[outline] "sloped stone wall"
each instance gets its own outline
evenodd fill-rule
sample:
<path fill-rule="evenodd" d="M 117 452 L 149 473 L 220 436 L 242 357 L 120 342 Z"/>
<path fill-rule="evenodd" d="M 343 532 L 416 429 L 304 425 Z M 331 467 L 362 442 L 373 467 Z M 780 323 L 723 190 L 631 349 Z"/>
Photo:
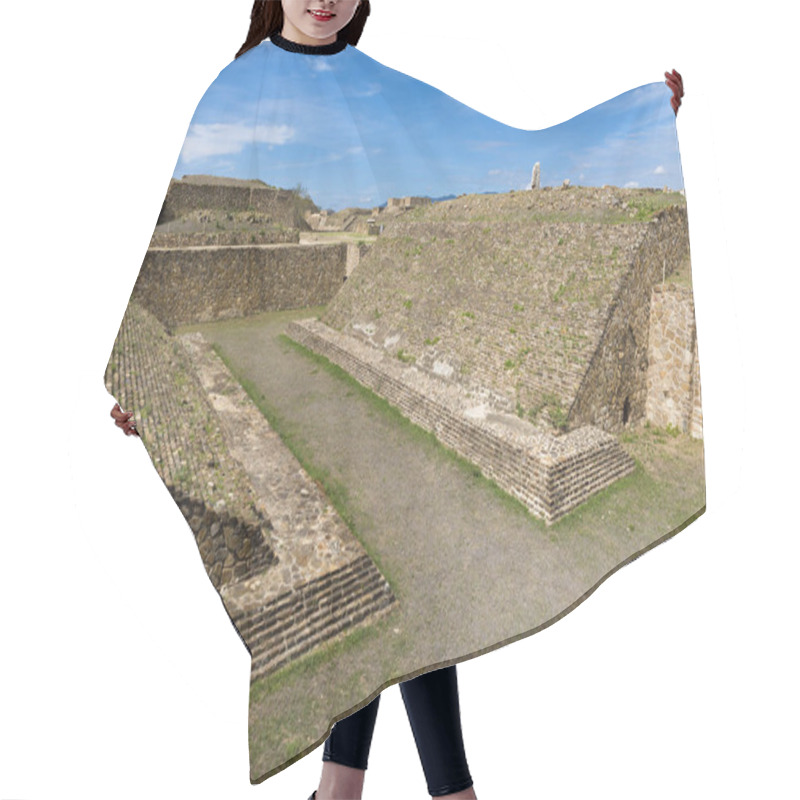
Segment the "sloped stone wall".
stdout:
<path fill-rule="evenodd" d="M 253 233 L 248 231 L 180 232 L 172 233 L 156 229 L 151 240 L 150 247 L 159 248 L 174 248 L 216 246 L 232 246 L 285 243 L 299 243 L 299 231 L 295 229 L 284 229 L 272 228 L 260 233 Z"/>
<path fill-rule="evenodd" d="M 445 375 L 466 387 L 482 386 L 504 397 L 517 415 L 545 429 L 569 429 L 588 423 L 612 430 L 644 414 L 649 290 L 685 256 L 688 238 L 683 197 L 674 193 L 606 187 L 573 187 L 565 190 L 465 196 L 405 212 L 392 220 L 324 312 L 323 322 L 430 373 Z"/>
<path fill-rule="evenodd" d="M 269 215 L 272 224 L 303 230 L 310 229 L 304 218 L 304 211 L 314 207 L 310 201 L 304 201 L 292 191 L 269 186 L 260 181 L 210 180 L 200 176 L 189 176 L 180 180 L 171 179 L 158 220 L 159 224 L 178 218 L 189 212 L 201 209 L 221 209 L 232 212 L 251 210 Z"/>
<path fill-rule="evenodd" d="M 260 678 L 320 644 L 362 623 L 372 622 L 393 607 L 396 600 L 389 584 L 335 509 L 317 482 L 309 476 L 201 333 L 193 332 L 178 336 L 190 359 L 198 379 L 223 426 L 229 451 L 246 469 L 259 500 L 272 525 L 274 551 L 279 561 L 278 567 L 242 581 L 225 585 L 219 592 L 252 655 L 252 681 Z M 247 532 L 219 520 L 228 550 L 248 551 Z M 215 547 L 215 541 L 197 540 L 201 550 Z"/>
<path fill-rule="evenodd" d="M 620 277 L 618 289 L 609 306 L 604 328 L 589 365 L 578 389 L 569 416 L 570 425 L 591 423 L 614 432 L 644 419 L 646 415 L 648 365 L 659 359 L 660 353 L 649 349 L 650 310 L 653 287 L 675 271 L 688 254 L 688 226 L 685 208 L 673 207 L 660 212 L 649 224 L 628 267 Z"/>
<path fill-rule="evenodd" d="M 213 585 L 218 589 L 225 585 L 262 573 L 277 562 L 273 548 L 264 544 L 269 541 L 271 527 L 268 521 L 259 515 L 259 524 L 235 516 L 223 510 L 216 511 L 199 498 L 193 497 L 179 488 L 167 485 L 167 487 L 194 534 L 202 560 Z"/>
<path fill-rule="evenodd" d="M 152 313 L 169 329 L 186 324 L 249 316 L 257 313 L 323 305 L 329 302 L 344 283 L 347 266 L 347 243 L 188 248 L 152 248 L 148 249 L 131 297 Z"/>
<path fill-rule="evenodd" d="M 180 508 L 197 541 L 206 571 L 215 587 L 248 578 L 267 569 L 277 561 L 271 539 L 272 524 L 259 509 L 248 478 L 241 466 L 228 452 L 219 421 L 198 383 L 184 349 L 149 312 L 133 303 L 129 303 L 113 348 L 105 378 L 106 387 L 126 411 L 132 411 L 143 442 L 156 470 Z"/>
<path fill-rule="evenodd" d="M 647 383 L 646 416 L 649 421 L 660 427 L 672 426 L 697 438 L 702 438 L 702 413 L 699 366 L 693 294 L 690 288 L 673 284 L 653 286 L 651 299 Z"/>
<path fill-rule="evenodd" d="M 701 390 L 697 337 L 695 336 L 693 355 L 692 380 L 692 402 L 688 428 L 690 435 L 695 438 L 703 439 L 703 420 Z"/>

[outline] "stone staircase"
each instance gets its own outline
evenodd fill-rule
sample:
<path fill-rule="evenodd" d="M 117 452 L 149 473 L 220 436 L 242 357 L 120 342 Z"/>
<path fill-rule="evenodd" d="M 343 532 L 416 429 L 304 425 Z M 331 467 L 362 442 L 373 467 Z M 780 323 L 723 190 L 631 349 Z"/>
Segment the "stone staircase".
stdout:
<path fill-rule="evenodd" d="M 390 610 L 396 601 L 390 587 L 368 556 L 364 555 L 355 561 L 280 595 L 264 606 L 250 610 L 244 615 L 235 619 L 238 629 L 250 648 L 252 656 L 251 681 L 255 681 L 276 670 L 325 641 L 329 641 L 342 632 L 349 631 L 366 620 L 372 622 Z"/>

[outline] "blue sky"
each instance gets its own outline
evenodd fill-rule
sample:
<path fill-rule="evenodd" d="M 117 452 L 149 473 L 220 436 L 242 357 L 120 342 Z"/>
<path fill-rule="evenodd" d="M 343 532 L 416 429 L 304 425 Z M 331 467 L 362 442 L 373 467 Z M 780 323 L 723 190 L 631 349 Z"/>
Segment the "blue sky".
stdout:
<path fill-rule="evenodd" d="M 392 197 L 411 195 L 441 196 L 488 191 L 504 192 L 528 188 L 534 163 L 541 162 L 541 185 L 560 185 L 567 177 L 572 184 L 683 188 L 674 116 L 669 102 L 670 90 L 661 82 L 638 87 L 558 125 L 532 132 L 503 124 L 463 104 L 431 86 L 385 66 L 352 47 L 328 56 L 289 53 L 266 41 L 227 66 L 207 90 L 194 113 L 173 177 L 199 173 L 260 180 L 289 189 L 301 184 L 320 207 L 338 209 L 350 206 L 373 207 Z M 521 91 L 511 84 L 498 90 Z"/>

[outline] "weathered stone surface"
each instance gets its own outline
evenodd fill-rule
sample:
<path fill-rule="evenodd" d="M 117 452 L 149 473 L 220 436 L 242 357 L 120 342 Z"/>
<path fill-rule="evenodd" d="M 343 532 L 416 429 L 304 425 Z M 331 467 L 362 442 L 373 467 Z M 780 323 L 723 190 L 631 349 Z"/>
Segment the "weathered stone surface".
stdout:
<path fill-rule="evenodd" d="M 270 186 L 259 180 L 245 180 L 203 175 L 191 175 L 178 179 L 171 179 L 158 221 L 159 225 L 184 216 L 192 211 L 218 209 L 228 212 L 253 212 L 268 215 L 272 224 L 302 230 L 308 227 L 304 219 L 304 211 L 317 210 L 312 202 L 303 200 L 293 191 Z"/>
<path fill-rule="evenodd" d="M 276 567 L 240 578 L 239 565 L 233 566 L 235 581 L 223 584 L 220 592 L 230 614 L 253 655 L 253 681 L 304 652 L 362 622 L 370 621 L 389 610 L 396 601 L 390 587 L 318 486 L 304 470 L 199 332 L 178 337 L 191 361 L 198 380 L 220 420 L 228 450 L 246 469 L 264 518 L 271 520 L 270 537 L 278 562 Z M 310 598 L 326 599 L 338 591 L 347 601 L 309 612 Z M 245 559 L 256 542 L 246 536 L 236 554 Z M 238 528 L 229 535 L 232 546 L 238 533 Z"/>
<path fill-rule="evenodd" d="M 209 576 L 216 587 L 220 588 L 235 578 L 260 573 L 277 561 L 269 537 L 264 538 L 264 521 L 258 517 L 251 522 L 230 517 L 227 513 L 219 514 L 206 506 L 202 499 L 191 496 L 180 488 L 167 484 L 168 489 L 187 520 L 196 538 L 198 548 Z"/>
<path fill-rule="evenodd" d="M 253 680 L 320 644 L 388 611 L 396 601 L 390 587 L 317 487 L 305 473 L 199 333 L 177 339 L 169 335 L 148 311 L 130 302 L 115 344 L 106 377 L 107 388 L 134 417 L 154 465 L 192 530 L 209 579 L 220 592 L 229 615 L 253 658 Z M 347 588 L 347 603 L 328 604 L 327 610 L 311 614 L 305 603 L 310 597 L 323 599 Z M 277 529 L 269 518 L 273 512 L 277 517 Z"/>
<path fill-rule="evenodd" d="M 331 244 L 298 244 L 207 247 L 151 248 L 147 252 L 132 293 L 132 299 L 155 315 L 162 324 L 169 328 L 193 323 L 242 317 L 263 312 L 322 305 L 328 303 L 342 285 L 347 273 L 348 244 L 342 242 Z"/>
<path fill-rule="evenodd" d="M 486 196 L 470 195 L 410 211 L 393 219 L 322 314 L 323 322 L 424 371 L 453 380 L 472 393 L 487 392 L 505 409 L 545 429 L 569 430 L 590 423 L 613 433 L 645 419 L 648 324 L 651 287 L 673 273 L 688 255 L 688 229 L 683 196 L 654 190 L 579 187 L 567 191 L 521 192 Z"/>
<path fill-rule="evenodd" d="M 659 427 L 671 426 L 696 438 L 702 438 L 702 410 L 699 365 L 693 295 L 691 288 L 674 284 L 665 284 L 653 286 L 650 307 L 649 341 L 646 412 L 647 419 Z"/>
<path fill-rule="evenodd" d="M 144 443 L 158 473 L 172 495 L 195 536 L 204 565 L 215 587 L 233 576 L 229 571 L 223 576 L 222 565 L 244 561 L 247 574 L 256 574 L 268 568 L 276 559 L 269 533 L 272 526 L 258 505 L 243 468 L 228 452 L 219 420 L 200 387 L 185 350 L 146 310 L 129 302 L 113 351 L 106 379 L 108 389 L 126 410 L 132 411 Z M 235 553 L 225 544 L 226 529 L 228 538 L 236 531 Z M 241 555 L 243 541 L 251 543 L 247 555 Z"/>
<path fill-rule="evenodd" d="M 548 523 L 554 522 L 594 493 L 634 469 L 635 464 L 613 436 L 595 427 L 585 426 L 560 436 L 541 430 L 493 405 L 488 394 L 477 398 L 455 383 L 445 381 L 401 362 L 359 340 L 328 327 L 319 320 L 309 319 L 289 323 L 287 335 L 343 368 L 358 381 L 386 399 L 414 423 L 431 432 L 444 444 L 480 467 L 482 471 Z"/>
<path fill-rule="evenodd" d="M 531 184 L 530 188 L 533 190 L 537 190 L 540 189 L 540 163 L 536 162 L 533 168 L 532 175 Z"/>
<path fill-rule="evenodd" d="M 296 229 L 286 229 L 280 230 L 269 228 L 257 234 L 253 233 L 233 231 L 225 231 L 207 232 L 200 231 L 188 232 L 167 232 L 157 228 L 151 239 L 150 248 L 164 248 L 211 247 L 292 243 L 297 244 L 300 240 L 300 231 Z"/>

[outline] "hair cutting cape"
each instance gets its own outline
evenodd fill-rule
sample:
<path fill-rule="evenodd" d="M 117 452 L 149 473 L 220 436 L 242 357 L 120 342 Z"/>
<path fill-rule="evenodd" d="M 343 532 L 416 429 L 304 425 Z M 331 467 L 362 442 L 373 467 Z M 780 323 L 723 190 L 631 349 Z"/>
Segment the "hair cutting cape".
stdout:
<path fill-rule="evenodd" d="M 107 366 L 105 384 L 124 409 L 132 411 L 153 466 L 188 521 L 202 562 L 252 660 L 249 725 L 251 781 L 261 781 L 320 744 L 333 724 L 395 682 L 490 651 L 542 629 L 572 610 L 617 569 L 682 529 L 706 510 L 700 386 L 685 199 L 670 90 L 661 82 L 638 87 L 551 128 L 531 132 L 504 125 L 343 43 L 309 49 L 273 36 L 223 68 L 197 106 Z"/>

